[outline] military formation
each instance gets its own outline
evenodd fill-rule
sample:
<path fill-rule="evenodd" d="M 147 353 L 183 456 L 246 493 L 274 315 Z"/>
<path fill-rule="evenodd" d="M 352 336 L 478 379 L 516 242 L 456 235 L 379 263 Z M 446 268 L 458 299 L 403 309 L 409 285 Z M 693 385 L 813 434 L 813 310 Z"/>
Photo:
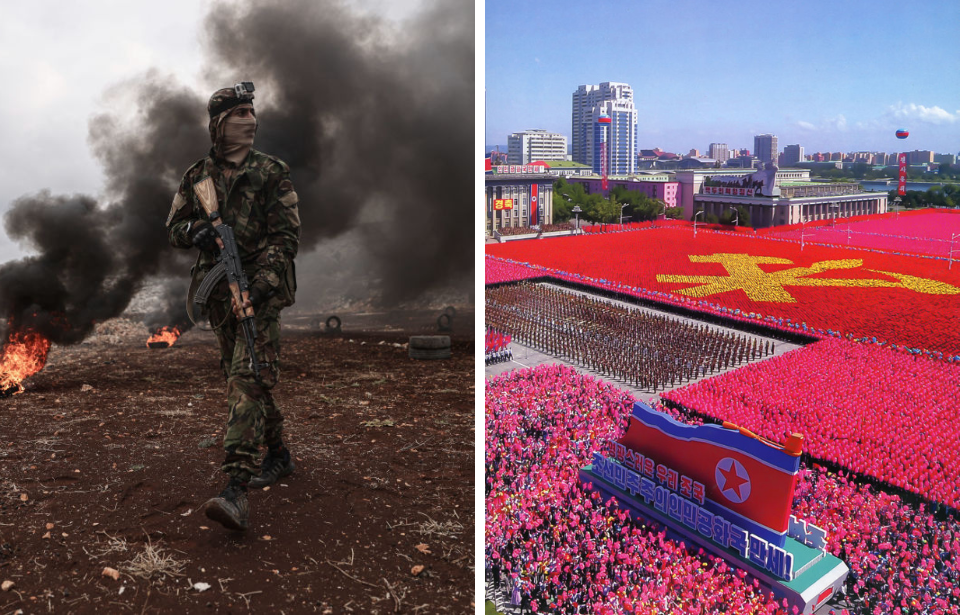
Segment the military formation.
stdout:
<path fill-rule="evenodd" d="M 548 354 L 587 368 L 645 391 L 657 392 L 773 354 L 774 343 L 734 332 L 719 330 L 700 323 L 690 323 L 666 316 L 620 306 L 607 301 L 541 284 L 525 282 L 486 290 L 486 325 L 510 333 L 515 340 Z"/>

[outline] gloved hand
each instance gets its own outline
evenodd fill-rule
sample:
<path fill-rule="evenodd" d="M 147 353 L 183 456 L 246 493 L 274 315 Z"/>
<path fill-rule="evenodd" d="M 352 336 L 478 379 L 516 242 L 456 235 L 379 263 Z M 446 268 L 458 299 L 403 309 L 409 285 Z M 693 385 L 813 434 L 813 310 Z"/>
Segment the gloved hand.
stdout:
<path fill-rule="evenodd" d="M 188 231 L 188 237 L 193 245 L 202 251 L 215 253 L 219 250 L 216 243 L 217 233 L 213 226 L 209 221 L 201 219 L 192 223 Z"/>
<path fill-rule="evenodd" d="M 241 318 L 241 312 L 246 310 L 247 308 L 251 308 L 256 312 L 258 308 L 277 292 L 268 286 L 265 282 L 259 280 L 251 284 L 248 294 L 248 298 L 239 307 L 235 303 L 232 305 L 234 314 L 237 318 Z"/>
<path fill-rule="evenodd" d="M 276 292 L 264 282 L 259 280 L 252 283 L 249 293 L 249 299 L 252 306 L 255 310 L 274 294 Z"/>

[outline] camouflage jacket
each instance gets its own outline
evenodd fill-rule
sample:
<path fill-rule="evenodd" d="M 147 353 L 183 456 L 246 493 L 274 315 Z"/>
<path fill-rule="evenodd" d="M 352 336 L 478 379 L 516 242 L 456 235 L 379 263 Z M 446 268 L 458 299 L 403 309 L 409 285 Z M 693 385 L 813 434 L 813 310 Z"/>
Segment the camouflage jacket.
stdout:
<path fill-rule="evenodd" d="M 293 269 L 293 260 L 297 254 L 300 234 L 298 198 L 289 176 L 289 167 L 277 158 L 252 149 L 245 160 L 227 181 L 221 169 L 226 164 L 215 159 L 213 152 L 190 167 L 184 175 L 174 199 L 166 223 L 169 243 L 175 247 L 188 249 L 193 247 L 187 233 L 188 223 L 208 218 L 193 189 L 195 183 L 209 175 L 214 181 L 223 222 L 233 228 L 239 252 L 249 283 L 267 287 L 263 290 L 274 290 L 286 305 L 292 304 L 296 285 Z M 208 253 L 201 253 L 193 273 L 194 277 L 201 277 L 217 263 L 215 257 Z"/>

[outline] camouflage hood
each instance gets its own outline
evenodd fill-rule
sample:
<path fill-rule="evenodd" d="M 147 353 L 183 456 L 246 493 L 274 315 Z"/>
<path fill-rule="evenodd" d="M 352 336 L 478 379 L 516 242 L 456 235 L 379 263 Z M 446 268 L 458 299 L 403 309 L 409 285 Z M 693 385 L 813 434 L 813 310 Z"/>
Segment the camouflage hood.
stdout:
<path fill-rule="evenodd" d="M 238 98 L 233 88 L 223 88 L 216 91 L 211 97 L 208 103 L 208 112 L 210 119 L 208 126 L 209 135 L 215 151 L 218 155 L 221 155 L 221 151 L 223 131 L 223 121 L 234 109 L 242 104 L 249 104 L 252 108 L 252 103 L 246 100 L 242 100 Z"/>

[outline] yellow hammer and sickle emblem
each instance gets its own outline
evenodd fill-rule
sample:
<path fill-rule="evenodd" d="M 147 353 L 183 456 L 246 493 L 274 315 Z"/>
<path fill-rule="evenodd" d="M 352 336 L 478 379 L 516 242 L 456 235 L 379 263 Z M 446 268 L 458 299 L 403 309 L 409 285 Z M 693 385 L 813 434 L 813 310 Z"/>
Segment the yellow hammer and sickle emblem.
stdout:
<path fill-rule="evenodd" d="M 832 260 L 816 262 L 809 267 L 796 267 L 768 273 L 762 270 L 758 265 L 767 264 L 794 264 L 791 260 L 776 257 L 754 256 L 743 254 L 720 253 L 711 255 L 689 255 L 692 263 L 719 263 L 728 271 L 727 276 L 656 275 L 657 282 L 695 284 L 694 286 L 674 291 L 687 296 L 703 297 L 734 290 L 742 290 L 752 301 L 795 303 L 795 299 L 786 291 L 785 286 L 823 286 L 887 288 L 903 288 L 924 294 L 945 295 L 960 294 L 960 289 L 946 283 L 904 274 L 874 270 L 869 271 L 892 277 L 897 281 L 877 279 L 822 278 L 808 277 L 830 270 L 855 269 L 864 265 L 861 259 Z"/>

